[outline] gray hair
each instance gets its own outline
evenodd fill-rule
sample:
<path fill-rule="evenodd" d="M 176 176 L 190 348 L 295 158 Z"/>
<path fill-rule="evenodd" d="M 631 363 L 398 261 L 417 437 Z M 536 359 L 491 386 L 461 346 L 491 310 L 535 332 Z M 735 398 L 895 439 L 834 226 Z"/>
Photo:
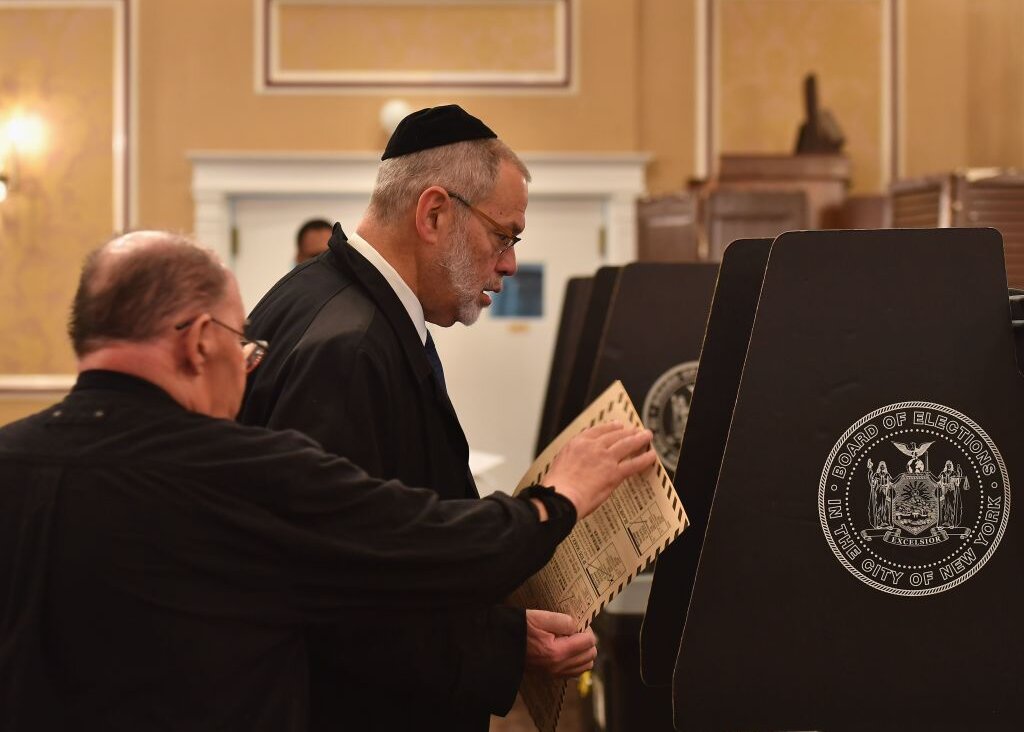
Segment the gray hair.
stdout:
<path fill-rule="evenodd" d="M 75 352 L 80 357 L 91 353 L 110 341 L 144 342 L 157 336 L 188 308 L 201 312 L 220 303 L 226 292 L 228 280 L 226 271 L 215 255 L 185 236 L 166 232 L 136 232 L 113 240 L 88 255 L 83 266 L 73 304 L 68 329 Z"/>
<path fill-rule="evenodd" d="M 437 185 L 458 193 L 474 203 L 489 197 L 495 188 L 501 163 L 507 161 L 516 167 L 528 182 L 531 175 L 525 165 L 507 145 L 498 139 L 483 139 L 454 143 L 384 160 L 380 165 L 369 208 L 370 213 L 383 223 L 394 224 L 414 205 L 425 189 Z"/>

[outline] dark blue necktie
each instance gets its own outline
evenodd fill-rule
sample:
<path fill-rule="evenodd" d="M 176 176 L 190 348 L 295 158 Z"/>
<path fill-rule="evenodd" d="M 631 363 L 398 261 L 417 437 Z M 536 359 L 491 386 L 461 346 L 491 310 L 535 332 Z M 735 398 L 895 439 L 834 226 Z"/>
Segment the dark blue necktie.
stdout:
<path fill-rule="evenodd" d="M 436 379 L 442 390 L 446 393 L 446 384 L 442 365 L 435 345 L 431 335 L 428 332 L 425 344 L 425 352 L 429 363 L 434 373 Z"/>

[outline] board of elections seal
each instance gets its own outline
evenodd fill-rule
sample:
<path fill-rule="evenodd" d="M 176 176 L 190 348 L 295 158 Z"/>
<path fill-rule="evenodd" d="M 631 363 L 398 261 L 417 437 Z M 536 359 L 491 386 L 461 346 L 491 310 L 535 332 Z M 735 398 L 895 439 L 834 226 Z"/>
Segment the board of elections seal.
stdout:
<path fill-rule="evenodd" d="M 946 591 L 972 578 L 997 550 L 1007 525 L 1010 509 L 1010 486 L 1004 462 L 996 445 L 977 423 L 950 407 L 930 402 L 916 401 L 893 404 L 871 412 L 852 425 L 837 441 L 824 465 L 819 485 L 818 508 L 823 534 L 836 557 L 849 572 L 872 588 L 900 596 L 924 596 Z"/>
<path fill-rule="evenodd" d="M 676 469 L 680 447 L 684 434 L 698 366 L 698 361 L 689 361 L 677 365 L 664 372 L 652 385 L 644 401 L 641 416 L 644 423 L 654 434 L 653 444 L 658 455 L 665 467 L 671 471 Z"/>

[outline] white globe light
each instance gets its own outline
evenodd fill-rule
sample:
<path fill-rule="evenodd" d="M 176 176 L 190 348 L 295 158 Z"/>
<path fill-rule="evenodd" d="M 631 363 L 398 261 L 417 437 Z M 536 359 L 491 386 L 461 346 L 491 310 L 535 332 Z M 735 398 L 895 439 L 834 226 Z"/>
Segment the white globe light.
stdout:
<path fill-rule="evenodd" d="M 380 110 L 379 119 L 381 125 L 387 135 L 390 136 L 401 121 L 404 118 L 413 111 L 409 104 L 406 101 L 398 99 L 392 99 L 383 104 Z"/>

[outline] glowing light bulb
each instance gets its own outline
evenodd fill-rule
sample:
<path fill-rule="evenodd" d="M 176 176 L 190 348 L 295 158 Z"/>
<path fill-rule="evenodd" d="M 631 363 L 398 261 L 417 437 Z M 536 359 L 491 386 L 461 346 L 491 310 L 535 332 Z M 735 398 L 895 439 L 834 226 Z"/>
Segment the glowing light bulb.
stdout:
<path fill-rule="evenodd" d="M 15 114 L 8 122 L 6 126 L 6 136 L 9 143 L 14 150 L 21 154 L 34 154 L 40 152 L 45 145 L 46 133 L 46 125 L 38 115 L 24 114 Z"/>

